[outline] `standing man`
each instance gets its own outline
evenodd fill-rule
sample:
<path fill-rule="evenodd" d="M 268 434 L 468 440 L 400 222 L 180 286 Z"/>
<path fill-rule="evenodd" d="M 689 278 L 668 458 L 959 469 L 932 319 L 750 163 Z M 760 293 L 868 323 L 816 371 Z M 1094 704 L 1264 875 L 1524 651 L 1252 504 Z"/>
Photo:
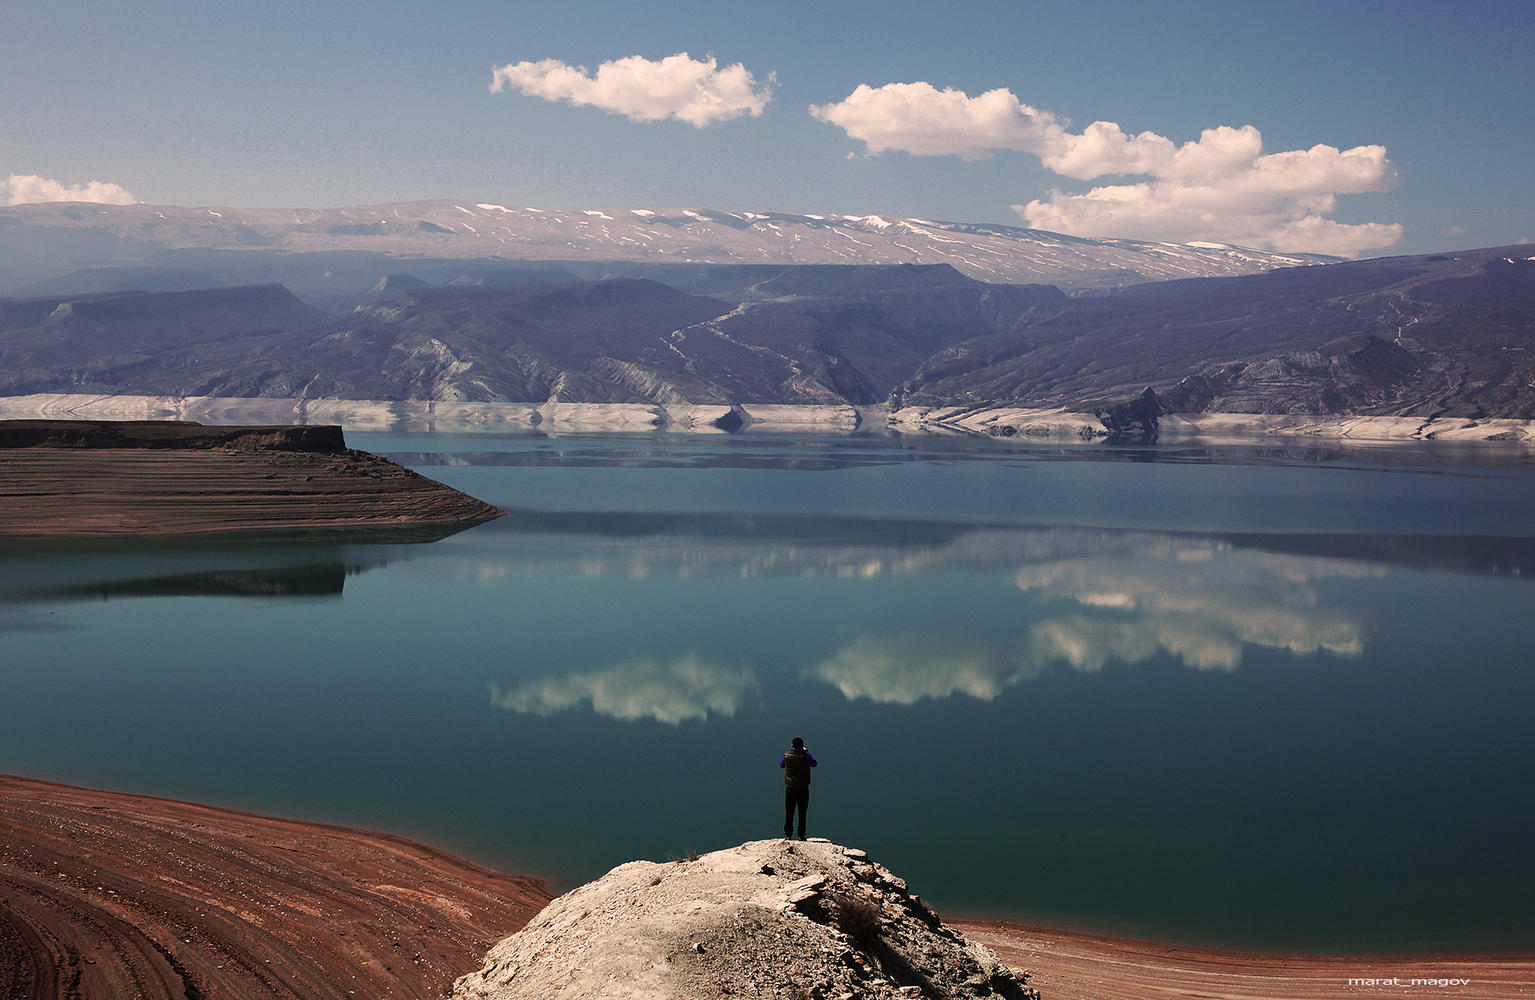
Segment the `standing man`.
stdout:
<path fill-rule="evenodd" d="M 790 839 L 793 834 L 793 821 L 796 809 L 798 809 L 798 836 L 801 841 L 806 840 L 806 813 L 808 806 L 811 769 L 817 766 L 817 760 L 808 752 L 801 737 L 794 737 L 790 750 L 781 757 L 780 766 L 784 771 L 784 783 L 786 787 L 785 804 L 786 809 L 784 830 L 785 838 Z"/>

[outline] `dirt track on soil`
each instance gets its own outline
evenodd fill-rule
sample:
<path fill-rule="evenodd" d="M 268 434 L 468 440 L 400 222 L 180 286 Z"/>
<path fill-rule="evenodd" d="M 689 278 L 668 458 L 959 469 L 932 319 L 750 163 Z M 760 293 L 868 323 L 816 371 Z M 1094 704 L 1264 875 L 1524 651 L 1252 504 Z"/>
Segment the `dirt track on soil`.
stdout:
<path fill-rule="evenodd" d="M 503 875 L 402 838 L 322 825 L 289 821 L 155 798 L 79 789 L 24 778 L 0 777 L 0 997 L 101 1000 L 319 998 L 422 998 L 446 995 L 456 977 L 476 967 L 491 944 L 525 924 L 552 896 L 537 878 Z"/>

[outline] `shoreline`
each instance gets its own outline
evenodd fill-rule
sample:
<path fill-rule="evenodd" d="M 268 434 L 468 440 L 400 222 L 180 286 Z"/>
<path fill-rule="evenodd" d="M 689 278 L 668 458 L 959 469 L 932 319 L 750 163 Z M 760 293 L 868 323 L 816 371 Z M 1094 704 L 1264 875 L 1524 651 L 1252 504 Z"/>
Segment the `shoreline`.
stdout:
<path fill-rule="evenodd" d="M 721 434 L 730 432 L 847 434 L 860 433 L 963 435 L 1028 442 L 1088 444 L 1110 440 L 1104 425 L 1092 413 L 1056 408 L 1027 408 L 1003 405 L 905 407 L 795 404 L 514 403 L 205 397 L 104 396 L 87 394 L 36 394 L 0 398 L 0 419 L 193 420 L 212 425 L 237 423 L 338 424 L 355 431 L 558 433 L 608 432 Z M 1282 414 L 1199 413 L 1164 415 L 1160 421 L 1160 442 L 1182 444 L 1246 444 L 1285 439 L 1382 445 L 1454 442 L 1535 448 L 1535 420 Z"/>
<path fill-rule="evenodd" d="M 1535 996 L 1535 955 L 1307 955 L 1200 947 L 1003 921 L 956 918 L 946 922 L 991 949 L 1011 968 L 1032 973 L 1030 983 L 1047 1000 L 1145 1000 L 1152 997 L 1220 998 L 1228 1000 L 1320 1000 L 1427 992 L 1434 996 L 1486 1000 L 1513 1000 Z"/>
<path fill-rule="evenodd" d="M 86 789 L 41 779 L 0 774 L 0 964 L 0 995 L 151 997 L 179 996 L 190 984 L 203 994 L 260 997 L 417 997 L 439 994 L 476 967 L 490 945 L 523 926 L 554 894 L 547 883 L 533 876 L 504 874 L 406 837 L 132 793 Z M 946 922 L 991 948 L 1018 971 L 1029 971 L 1047 1000 L 1142 1000 L 1150 996 L 1286 997 L 1326 1000 L 1405 988 L 1409 979 L 1470 979 L 1465 986 L 1434 985 L 1434 995 L 1489 1000 L 1535 996 L 1535 955 L 1314 956 L 1200 948 L 995 920 L 952 917 Z M 1349 986 L 1347 980 L 1394 978 L 1403 986 Z"/>

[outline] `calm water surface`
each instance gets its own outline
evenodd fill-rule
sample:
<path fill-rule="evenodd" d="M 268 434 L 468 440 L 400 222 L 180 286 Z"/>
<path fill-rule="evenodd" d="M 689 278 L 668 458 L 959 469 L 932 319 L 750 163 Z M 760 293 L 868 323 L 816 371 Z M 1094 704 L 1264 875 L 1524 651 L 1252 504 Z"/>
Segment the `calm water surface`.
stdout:
<path fill-rule="evenodd" d="M 349 439 L 510 510 L 508 518 L 433 543 L 9 548 L 0 552 L 0 770 L 406 832 L 511 870 L 544 873 L 566 888 L 634 857 L 662 858 L 776 835 L 781 828 L 779 754 L 799 734 L 822 762 L 812 786 L 811 832 L 866 848 L 941 909 L 1211 943 L 1322 950 L 1373 948 L 1520 949 L 1535 939 L 1535 672 L 1535 467 L 1527 453 L 1415 448 L 1048 448 L 938 439 L 350 434 Z"/>

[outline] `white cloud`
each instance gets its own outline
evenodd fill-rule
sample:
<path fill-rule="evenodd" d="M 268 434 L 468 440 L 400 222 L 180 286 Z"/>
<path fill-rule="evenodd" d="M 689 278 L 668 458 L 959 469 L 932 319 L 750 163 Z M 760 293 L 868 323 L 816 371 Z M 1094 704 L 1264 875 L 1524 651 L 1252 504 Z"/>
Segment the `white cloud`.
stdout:
<path fill-rule="evenodd" d="M 702 720 L 712 713 L 730 717 L 759 685 L 751 671 L 712 663 L 692 654 L 663 662 L 653 659 L 632 660 L 595 672 L 538 678 L 506 691 L 491 684 L 492 703 L 508 710 L 549 716 L 588 703 L 596 713 L 628 722 L 646 718 L 675 726 L 686 720 Z"/>
<path fill-rule="evenodd" d="M 842 128 L 853 138 L 863 141 L 871 154 L 897 150 L 919 155 L 959 155 L 967 159 L 983 158 L 998 149 L 1034 150 L 1047 133 L 1062 128 L 1055 116 L 1020 103 L 1012 93 L 1002 88 L 971 97 L 953 88 L 940 91 L 924 81 L 910 84 L 890 84 L 877 88 L 861 85 L 844 101 L 810 106 L 811 116 Z"/>
<path fill-rule="evenodd" d="M 11 174 L 4 183 L 0 183 L 0 203 L 8 206 L 52 202 L 83 202 L 122 205 L 138 203 L 138 199 L 117 184 L 97 181 L 71 186 L 56 180 L 35 175 Z"/>
<path fill-rule="evenodd" d="M 1311 251 L 1349 256 L 1395 244 L 1404 231 L 1399 224 L 1344 224 L 1325 217 L 1336 209 L 1337 196 L 1386 190 L 1395 184 L 1396 173 L 1382 146 L 1363 146 L 1343 151 L 1327 145 L 1273 154 L 1238 155 L 1224 133 L 1258 133 L 1249 125 L 1241 130 L 1207 130 L 1198 143 L 1185 144 L 1150 181 L 1094 188 L 1082 195 L 1053 190 L 1048 198 L 1013 207 L 1031 226 L 1091 237 L 1114 237 L 1169 241 L 1211 240 L 1285 251 Z"/>
<path fill-rule="evenodd" d="M 760 116 L 771 98 L 773 75 L 760 88 L 752 74 L 739 63 L 720 69 L 712 55 L 703 60 L 694 60 L 685 52 L 652 61 L 636 55 L 600 64 L 593 75 L 584 68 L 552 59 L 511 63 L 494 69 L 490 89 L 494 93 L 509 87 L 548 101 L 564 101 L 577 106 L 592 106 L 639 121 L 655 121 L 672 118 L 700 127 L 746 115 Z"/>
<path fill-rule="evenodd" d="M 1096 187 L 1083 194 L 1054 190 L 1049 197 L 1013 207 L 1031 226 L 1082 236 L 1132 238 L 1165 241 L 1219 241 L 1283 251 L 1315 251 L 1349 256 L 1399 242 L 1403 228 L 1396 224 L 1342 224 L 1326 217 L 1336 210 L 1336 196 L 1389 190 L 1398 178 L 1383 146 L 1371 145 L 1342 150 L 1326 145 L 1265 155 L 1261 133 L 1253 126 L 1210 128 L 1183 145 L 1149 131 L 1130 136 L 1115 122 L 1098 121 L 1074 134 L 1061 116 L 1022 103 L 1009 90 L 997 89 L 976 96 L 920 82 L 858 88 L 843 101 L 810 107 L 812 116 L 840 127 L 874 154 L 895 150 L 925 156 L 954 155 L 974 160 L 1002 150 L 1030 153 L 1052 172 L 1079 181 L 1111 176 L 1148 178 L 1142 181 Z"/>

